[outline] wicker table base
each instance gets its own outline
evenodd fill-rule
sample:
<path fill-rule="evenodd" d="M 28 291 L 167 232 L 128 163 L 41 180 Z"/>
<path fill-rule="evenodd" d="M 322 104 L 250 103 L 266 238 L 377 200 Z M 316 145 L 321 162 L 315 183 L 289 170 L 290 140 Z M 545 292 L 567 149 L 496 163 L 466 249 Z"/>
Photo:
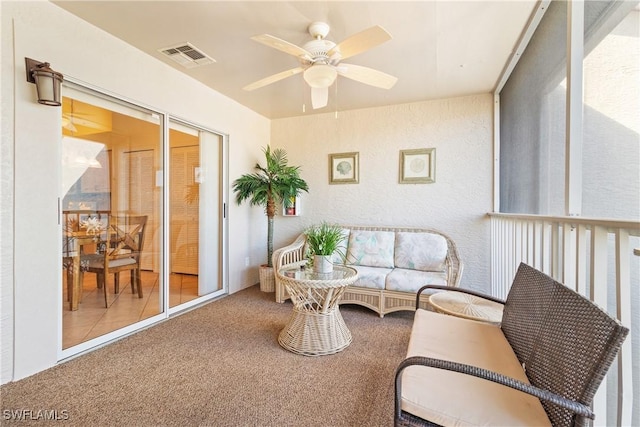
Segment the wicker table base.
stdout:
<path fill-rule="evenodd" d="M 308 356 L 316 356 L 333 354 L 343 350 L 352 342 L 352 336 L 343 319 L 340 312 L 337 308 L 327 314 L 303 312 L 294 309 L 288 323 L 279 335 L 278 342 L 284 348 L 292 352 Z"/>
<path fill-rule="evenodd" d="M 333 273 L 323 274 L 315 273 L 296 264 L 283 267 L 277 274 L 291 296 L 294 307 L 293 312 L 286 326 L 279 335 L 278 342 L 284 348 L 292 352 L 308 356 L 317 356 L 333 354 L 343 350 L 352 342 L 352 336 L 344 321 L 340 312 L 338 303 L 346 287 L 357 279 L 357 272 L 352 268 L 341 266 L 334 266 Z"/>

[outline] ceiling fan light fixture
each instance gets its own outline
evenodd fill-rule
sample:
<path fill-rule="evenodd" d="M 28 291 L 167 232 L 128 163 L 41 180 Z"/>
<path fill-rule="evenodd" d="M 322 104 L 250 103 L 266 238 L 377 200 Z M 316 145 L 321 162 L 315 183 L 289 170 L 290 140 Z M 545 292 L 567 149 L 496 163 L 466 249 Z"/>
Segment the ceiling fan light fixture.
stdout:
<path fill-rule="evenodd" d="M 303 76 L 305 81 L 313 88 L 327 88 L 332 85 L 337 77 L 337 72 L 334 67 L 326 64 L 317 64 L 310 67 L 305 70 Z"/>

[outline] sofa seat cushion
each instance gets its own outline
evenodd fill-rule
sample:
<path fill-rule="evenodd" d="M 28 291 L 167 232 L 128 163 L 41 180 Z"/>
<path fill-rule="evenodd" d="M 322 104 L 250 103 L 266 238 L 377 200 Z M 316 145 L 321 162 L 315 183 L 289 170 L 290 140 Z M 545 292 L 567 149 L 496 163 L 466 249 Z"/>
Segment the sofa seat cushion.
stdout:
<path fill-rule="evenodd" d="M 385 283 L 387 275 L 391 273 L 392 269 L 384 268 L 362 266 L 352 265 L 348 265 L 358 271 L 358 279 L 351 286 L 361 287 L 375 289 L 385 289 Z"/>
<path fill-rule="evenodd" d="M 411 292 L 415 293 L 423 286 L 428 284 L 435 285 L 447 285 L 446 280 L 446 273 L 442 272 L 429 272 L 400 268 L 396 268 L 386 277 L 386 282 L 385 289 L 394 291 Z M 425 294 L 429 294 L 428 290 Z"/>
<path fill-rule="evenodd" d="M 349 264 L 373 267 L 394 268 L 394 251 L 395 233 L 391 231 L 379 231 L 351 230 L 349 237 L 348 251 L 346 261 Z"/>
<path fill-rule="evenodd" d="M 448 248 L 447 240 L 443 236 L 432 233 L 396 232 L 395 251 L 395 266 L 401 268 L 426 271 L 443 271 L 445 265 Z"/>
<path fill-rule="evenodd" d="M 410 366 L 402 372 L 402 409 L 429 421 L 448 426 L 491 426 L 550 425 L 549 420 L 539 400 L 527 394 L 496 383 L 471 376 L 444 370 L 421 366 Z M 457 362 L 491 370 L 524 382 L 529 382 L 511 347 L 498 326 L 420 309 L 416 311 L 407 356 L 424 356 Z"/>

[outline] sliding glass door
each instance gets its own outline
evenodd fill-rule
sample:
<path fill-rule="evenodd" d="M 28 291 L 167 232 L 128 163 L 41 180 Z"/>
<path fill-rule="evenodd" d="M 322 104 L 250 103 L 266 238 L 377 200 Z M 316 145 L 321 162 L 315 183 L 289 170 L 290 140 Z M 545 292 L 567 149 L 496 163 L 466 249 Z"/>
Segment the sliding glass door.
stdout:
<path fill-rule="evenodd" d="M 222 282 L 220 259 L 221 230 L 220 225 L 222 207 L 221 188 L 222 154 L 223 138 L 219 135 L 173 119 L 169 123 L 169 242 L 170 253 L 169 262 L 169 307 L 173 308 L 182 304 L 190 303 L 200 297 L 222 290 Z"/>
<path fill-rule="evenodd" d="M 156 173 L 162 170 L 163 160 L 161 116 L 154 112 L 71 86 L 65 86 L 62 111 L 62 188 L 61 209 L 63 284 L 63 349 L 94 339 L 163 312 L 162 259 L 162 226 L 163 221 L 162 186 L 157 182 Z M 133 218 L 144 218 L 137 233 L 128 229 Z"/>
<path fill-rule="evenodd" d="M 167 119 L 161 114 L 67 82 L 63 91 L 61 160 L 62 166 L 62 185 L 60 203 L 60 215 L 62 250 L 62 350 L 64 357 L 167 317 L 170 313 L 178 311 L 224 292 L 223 253 L 224 219 L 221 214 L 223 203 L 223 136 L 179 120 Z"/>

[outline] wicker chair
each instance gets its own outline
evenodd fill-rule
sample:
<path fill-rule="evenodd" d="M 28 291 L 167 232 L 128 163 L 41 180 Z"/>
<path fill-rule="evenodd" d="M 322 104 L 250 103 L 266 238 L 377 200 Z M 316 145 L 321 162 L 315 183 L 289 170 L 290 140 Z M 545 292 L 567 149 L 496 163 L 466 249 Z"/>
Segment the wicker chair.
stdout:
<path fill-rule="evenodd" d="M 521 263 L 504 305 L 504 309 L 501 330 L 523 368 L 529 383 L 515 380 L 504 375 L 474 366 L 428 357 L 413 356 L 406 359 L 397 368 L 395 380 L 395 426 L 436 425 L 404 410 L 402 388 L 403 371 L 410 366 L 415 365 L 457 372 L 494 382 L 534 396 L 538 398 L 552 426 L 582 426 L 595 417 L 590 407 L 593 397 L 626 337 L 628 329 L 587 299 L 530 266 Z M 463 289 L 425 286 L 427 288 L 461 292 L 468 292 Z M 496 404 L 495 410 L 500 410 L 500 404 Z M 445 384 L 432 384 L 436 388 Z"/>

